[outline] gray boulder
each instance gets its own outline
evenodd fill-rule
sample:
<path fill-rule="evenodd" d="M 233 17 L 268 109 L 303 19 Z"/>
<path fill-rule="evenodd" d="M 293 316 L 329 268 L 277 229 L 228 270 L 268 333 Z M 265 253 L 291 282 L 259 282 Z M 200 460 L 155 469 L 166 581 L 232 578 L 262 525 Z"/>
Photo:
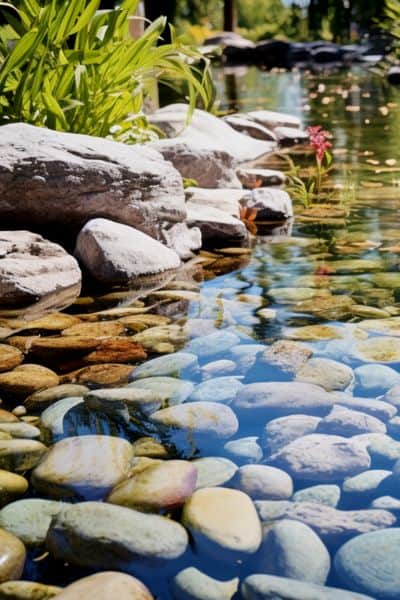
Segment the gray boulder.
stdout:
<path fill-rule="evenodd" d="M 0 219 L 2 223 L 10 222 L 14 226 L 57 224 L 64 228 L 68 226 L 77 229 L 93 218 L 104 217 L 138 228 L 155 237 L 159 236 L 162 223 L 175 223 L 183 220 L 185 216 L 182 180 L 178 172 L 153 149 L 141 146 L 131 146 L 92 136 L 59 132 L 20 123 L 1 126 L 0 136 Z"/>
<path fill-rule="evenodd" d="M 284 577 L 280 577 L 271 575 L 255 574 L 247 577 L 241 586 L 241 590 L 244 600 L 373 600 L 372 597 L 350 592 L 347 590 L 328 587 Z"/>
<path fill-rule="evenodd" d="M 65 252 L 59 245 L 49 242 L 39 235 L 25 231 L 1 231 L 0 236 L 0 305 L 24 305 L 43 300 L 50 295 L 54 296 L 54 303 L 59 302 L 61 306 L 65 306 L 74 301 L 79 295 L 81 287 L 81 273 L 77 261 Z M 2 203 L 4 200 L 4 190 L 0 196 L 0 216 Z M 0 191 L 2 174 L 1 164 L 2 158 L 0 158 Z M 1 149 L 1 135 L 0 137 L 0 151 Z"/>
<path fill-rule="evenodd" d="M 104 219 L 97 218 L 88 222 L 78 235 L 75 254 L 94 278 L 102 283 L 111 284 L 120 284 L 127 283 L 137 277 L 156 274 L 178 268 L 181 263 L 179 256 L 172 250 L 145 234 L 129 226 Z"/>

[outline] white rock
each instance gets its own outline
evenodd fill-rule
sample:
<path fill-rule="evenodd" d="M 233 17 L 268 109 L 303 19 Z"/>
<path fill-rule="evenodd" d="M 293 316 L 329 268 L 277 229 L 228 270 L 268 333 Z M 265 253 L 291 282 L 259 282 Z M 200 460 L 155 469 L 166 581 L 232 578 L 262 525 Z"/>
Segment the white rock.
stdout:
<path fill-rule="evenodd" d="M 243 222 L 237 218 L 230 215 L 219 209 L 208 206 L 203 206 L 190 202 L 186 202 L 187 216 L 187 221 L 188 225 L 198 227 L 201 231 L 203 240 L 215 239 L 241 240 L 247 238 L 247 231 Z"/>

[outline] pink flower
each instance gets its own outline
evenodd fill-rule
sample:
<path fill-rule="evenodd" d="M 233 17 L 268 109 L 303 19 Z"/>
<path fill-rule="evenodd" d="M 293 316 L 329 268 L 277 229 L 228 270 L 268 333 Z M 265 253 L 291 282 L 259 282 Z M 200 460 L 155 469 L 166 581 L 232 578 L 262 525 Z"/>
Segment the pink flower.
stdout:
<path fill-rule="evenodd" d="M 321 163 L 323 160 L 328 149 L 332 147 L 332 144 L 326 139 L 329 134 L 327 131 L 323 130 L 321 126 L 310 126 L 307 130 L 310 140 L 311 145 L 315 151 L 316 157 L 318 162 Z"/>

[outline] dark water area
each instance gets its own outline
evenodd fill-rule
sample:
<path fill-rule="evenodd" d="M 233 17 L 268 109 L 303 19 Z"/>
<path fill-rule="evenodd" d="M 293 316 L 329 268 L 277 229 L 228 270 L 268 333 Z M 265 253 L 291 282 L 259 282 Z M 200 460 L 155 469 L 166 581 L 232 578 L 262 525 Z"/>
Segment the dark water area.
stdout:
<path fill-rule="evenodd" d="M 221 98 L 221 110 L 246 112 L 257 109 L 269 109 L 299 116 L 304 126 L 321 125 L 332 133 L 334 162 L 332 181 L 343 192 L 340 206 L 346 208 L 344 216 L 323 219 L 302 217 L 302 206 L 295 206 L 296 218 L 291 226 L 291 235 L 259 236 L 253 241 L 251 254 L 243 258 L 243 267 L 198 283 L 198 297 L 183 303 L 173 320 L 186 328 L 187 340 L 177 349 L 196 353 L 198 348 L 193 340 L 217 331 L 233 334 L 234 343 L 197 353 L 201 370 L 182 374 L 182 378 L 197 385 L 206 379 L 204 366 L 223 359 L 232 363 L 211 376 L 232 376 L 242 383 L 294 381 L 294 373 L 259 360 L 258 354 L 277 340 L 298 340 L 313 352 L 313 358 L 330 358 L 354 369 L 363 366 L 385 365 L 400 374 L 400 92 L 362 66 L 348 71 L 312 73 L 300 72 L 267 73 L 253 68 L 215 69 L 215 79 Z M 233 439 L 249 438 L 249 454 L 206 439 L 194 445 L 189 434 L 180 437 L 155 425 L 144 415 L 129 424 L 107 418 L 100 413 L 92 414 L 80 406 L 70 410 L 65 419 L 63 437 L 93 433 L 121 436 L 132 441 L 144 435 L 151 435 L 169 447 L 171 457 L 195 458 L 220 455 L 241 465 L 266 461 L 268 457 L 256 458 L 253 450 L 262 436 L 266 421 L 257 415 L 239 415 L 240 428 Z M 170 600 L 170 578 L 185 566 L 195 566 L 211 576 L 224 580 L 261 571 L 252 556 L 243 561 L 214 560 L 193 549 L 173 565 L 170 571 L 159 569 L 135 573 L 145 581 L 158 599 Z M 64 584 L 88 573 L 52 560 L 48 556 L 39 561 L 33 552 L 23 577 L 51 583 Z M 377 398 L 389 390 L 379 376 L 374 386 L 357 377 L 349 388 L 357 398 Z M 326 585 L 346 587 L 332 569 Z M 344 502 L 338 508 L 358 509 L 367 507 L 362 502 Z M 382 453 L 376 458 L 373 468 L 388 468 Z M 394 340 L 389 347 L 373 345 L 376 338 Z M 323 325 L 324 331 L 302 329 L 310 325 Z M 313 484 L 295 481 L 295 491 Z M 400 434 L 392 433 L 393 440 L 400 442 Z M 172 516 L 179 521 L 179 510 Z M 245 360 L 257 355 L 257 360 Z M 332 557 L 336 548 L 330 549 Z"/>

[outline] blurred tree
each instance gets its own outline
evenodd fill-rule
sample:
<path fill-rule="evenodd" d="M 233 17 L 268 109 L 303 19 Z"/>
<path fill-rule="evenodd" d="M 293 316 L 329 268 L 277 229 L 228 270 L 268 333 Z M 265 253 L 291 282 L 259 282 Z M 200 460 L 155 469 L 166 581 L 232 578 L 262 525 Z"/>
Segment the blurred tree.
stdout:
<path fill-rule="evenodd" d="M 224 0 L 223 19 L 224 31 L 234 31 L 235 25 L 235 4 L 234 0 Z"/>

